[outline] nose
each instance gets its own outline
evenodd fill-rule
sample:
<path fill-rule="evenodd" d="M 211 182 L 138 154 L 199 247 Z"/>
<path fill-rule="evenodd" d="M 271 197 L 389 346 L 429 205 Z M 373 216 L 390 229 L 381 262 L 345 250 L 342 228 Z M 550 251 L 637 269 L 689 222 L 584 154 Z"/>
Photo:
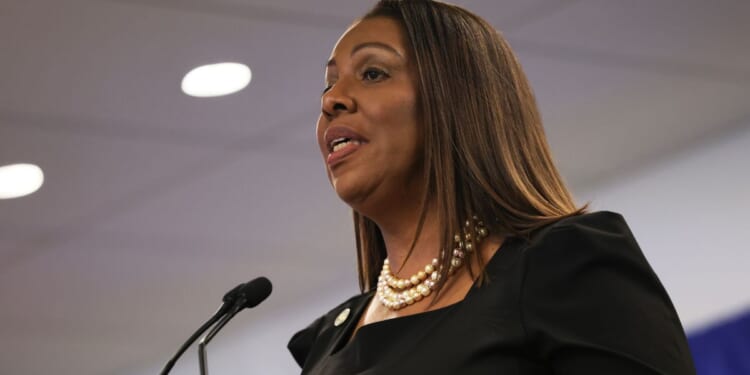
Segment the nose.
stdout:
<path fill-rule="evenodd" d="M 344 113 L 351 113 L 356 111 L 356 102 L 345 86 L 343 80 L 341 80 L 334 85 L 322 96 L 322 112 L 328 120 L 330 120 Z"/>

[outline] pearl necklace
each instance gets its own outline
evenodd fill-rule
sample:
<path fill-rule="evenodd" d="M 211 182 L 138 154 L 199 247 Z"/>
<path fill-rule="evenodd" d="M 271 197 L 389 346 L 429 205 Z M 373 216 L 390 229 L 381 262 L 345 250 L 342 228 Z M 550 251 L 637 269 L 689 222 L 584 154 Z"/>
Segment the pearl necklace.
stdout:
<path fill-rule="evenodd" d="M 420 271 L 410 277 L 401 279 L 391 273 L 389 260 L 385 258 L 378 281 L 376 294 L 381 304 L 387 308 L 395 311 L 420 301 L 429 296 L 436 287 L 440 277 L 440 262 L 436 257 Z M 472 220 L 466 220 L 463 237 L 457 233 L 454 237 L 454 247 L 449 268 L 448 275 L 452 275 L 463 263 L 466 256 L 474 251 L 474 246 L 479 244 L 488 234 L 487 230 L 475 215 Z"/>

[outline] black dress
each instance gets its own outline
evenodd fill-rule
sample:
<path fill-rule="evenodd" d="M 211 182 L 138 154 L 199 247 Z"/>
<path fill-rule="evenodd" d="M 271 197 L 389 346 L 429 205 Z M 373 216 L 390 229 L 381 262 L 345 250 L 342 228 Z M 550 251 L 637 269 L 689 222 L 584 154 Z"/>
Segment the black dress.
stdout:
<path fill-rule="evenodd" d="M 361 327 L 350 342 L 350 336 L 374 292 L 353 297 L 293 336 L 287 346 L 305 374 L 460 374 L 465 375 L 514 374 L 695 374 L 684 331 L 669 297 L 644 257 L 623 218 L 617 213 L 599 212 L 564 219 L 537 231 L 530 240 L 508 239 L 486 265 L 490 283 L 472 287 L 462 301 L 440 309 L 378 322 Z M 337 325 L 336 320 L 345 309 L 349 309 L 349 317 Z"/>

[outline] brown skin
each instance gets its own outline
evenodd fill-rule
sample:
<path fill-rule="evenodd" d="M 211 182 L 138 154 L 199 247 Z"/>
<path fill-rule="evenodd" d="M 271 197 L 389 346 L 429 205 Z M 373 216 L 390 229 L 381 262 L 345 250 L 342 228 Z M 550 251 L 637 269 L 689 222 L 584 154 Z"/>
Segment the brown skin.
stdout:
<path fill-rule="evenodd" d="M 381 18 L 363 21 L 352 26 L 342 37 L 335 47 L 326 71 L 326 91 L 322 98 L 322 113 L 318 120 L 317 137 L 324 160 L 329 152 L 324 137 L 326 130 L 335 126 L 342 126 L 357 132 L 369 141 L 344 161 L 332 168 L 328 166 L 327 170 L 330 181 L 341 199 L 358 211 L 375 220 L 380 226 L 392 226 L 394 212 L 411 212 L 419 205 L 421 167 L 418 157 L 422 153 L 416 109 L 417 96 L 413 66 L 404 46 L 403 37 L 393 20 Z M 351 54 L 356 47 L 368 42 L 379 42 L 391 47 L 394 51 L 378 46 L 364 47 Z"/>
<path fill-rule="evenodd" d="M 374 221 L 382 232 L 392 269 L 397 276 L 404 277 L 416 273 L 437 256 L 441 238 L 434 212 L 428 209 L 423 229 L 410 257 L 405 261 L 416 232 L 423 192 L 422 179 L 422 143 L 417 111 L 418 94 L 415 67 L 405 36 L 398 23 L 392 19 L 377 17 L 357 22 L 344 33 L 334 48 L 326 72 L 326 90 L 322 98 L 322 111 L 317 124 L 317 138 L 324 161 L 328 157 L 329 148 L 325 141 L 325 132 L 332 127 L 341 126 L 351 129 L 369 141 L 333 167 L 326 164 L 329 178 L 338 196 L 358 212 Z M 434 295 L 423 301 L 394 312 L 373 300 L 361 318 L 358 326 L 396 317 L 414 314 L 447 306 L 463 300 L 474 281 L 465 266 L 451 277 L 437 300 L 433 301 Z M 502 241 L 499 237 L 489 237 L 479 249 L 488 260 Z M 474 275 L 478 275 L 478 264 L 470 262 Z M 363 47 L 367 42 L 380 44 Z"/>

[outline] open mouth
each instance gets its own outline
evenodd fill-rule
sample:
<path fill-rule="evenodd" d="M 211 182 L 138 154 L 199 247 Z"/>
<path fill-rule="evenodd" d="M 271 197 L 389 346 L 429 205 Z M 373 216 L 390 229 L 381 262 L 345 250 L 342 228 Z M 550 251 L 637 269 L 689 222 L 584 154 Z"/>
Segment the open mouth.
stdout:
<path fill-rule="evenodd" d="M 359 146 L 363 143 L 361 141 L 346 137 L 341 137 L 333 140 L 329 145 L 329 151 L 333 153 L 341 150 L 351 145 Z"/>
<path fill-rule="evenodd" d="M 359 148 L 368 143 L 367 139 L 349 127 L 348 126 L 337 126 L 333 126 L 326 130 L 324 137 L 328 151 L 327 162 L 330 167 L 337 165 L 344 158 L 358 150 Z"/>
<path fill-rule="evenodd" d="M 351 154 L 357 151 L 360 147 L 366 143 L 366 142 L 360 140 L 347 137 L 339 137 L 332 140 L 329 144 L 329 153 L 327 156 L 327 164 L 331 167 L 336 166 Z"/>

